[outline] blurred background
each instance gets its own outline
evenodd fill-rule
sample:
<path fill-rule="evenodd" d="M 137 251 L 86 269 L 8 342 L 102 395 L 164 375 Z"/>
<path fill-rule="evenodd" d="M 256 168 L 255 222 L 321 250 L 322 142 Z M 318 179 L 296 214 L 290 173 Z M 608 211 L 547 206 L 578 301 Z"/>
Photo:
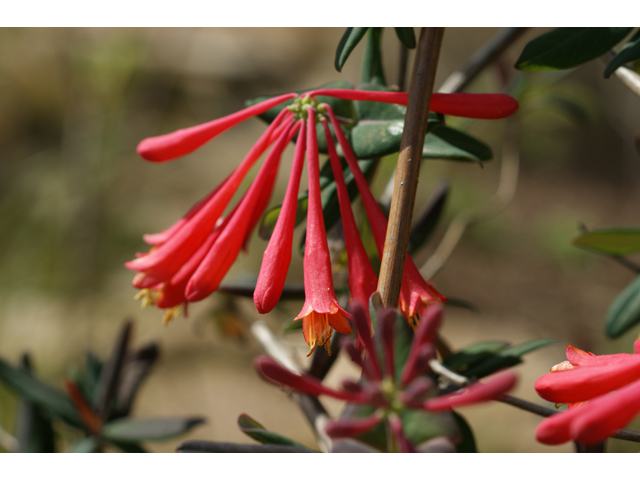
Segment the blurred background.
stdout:
<path fill-rule="evenodd" d="M 332 67 L 341 29 L 0 29 L 0 356 L 15 364 L 24 351 L 30 351 L 37 374 L 57 386 L 89 348 L 105 359 L 125 317 L 135 319 L 134 346 L 156 339 L 162 354 L 133 407 L 135 417 L 204 415 L 208 422 L 179 439 L 146 445 L 151 451 L 172 451 L 182 439 L 251 442 L 236 428 L 236 416 L 245 412 L 269 428 L 315 448 L 314 435 L 301 414 L 283 392 L 259 380 L 250 362 L 262 350 L 249 334 L 245 323 L 259 318 L 251 299 L 234 299 L 219 293 L 190 307 L 190 317 L 162 326 L 162 313 L 153 308 L 142 311 L 131 286 L 132 274 L 122 264 L 146 248 L 141 235 L 165 230 L 234 169 L 265 127 L 257 118 L 245 122 L 185 158 L 164 164 L 148 164 L 134 153 L 139 140 L 224 116 L 243 108 L 245 99 L 314 87 L 339 78 L 358 83 L 363 44 L 357 47 L 340 74 Z M 634 274 L 607 258 L 579 250 L 570 243 L 581 221 L 589 227 L 639 226 L 640 161 L 632 140 L 640 130 L 640 100 L 615 79 L 603 80 L 604 64 L 594 61 L 574 71 L 517 73 L 512 67 L 526 42 L 545 31 L 532 28 L 503 56 L 500 69 L 486 69 L 466 91 L 498 92 L 506 74 L 510 92 L 522 103 L 517 118 L 521 171 L 515 198 L 503 214 L 470 228 L 433 282 L 443 294 L 471 302 L 476 309 L 448 308 L 443 335 L 455 349 L 483 340 L 505 340 L 515 343 L 550 337 L 559 343 L 526 356 L 515 395 L 546 405 L 533 391 L 533 381 L 563 359 L 567 343 L 596 353 L 631 352 L 636 332 L 612 342 L 604 337 L 603 320 L 609 305 Z M 507 121 L 450 120 L 451 125 L 465 129 L 492 146 L 495 158 L 482 169 L 471 163 L 428 161 L 423 164 L 416 213 L 442 178 L 452 183 L 444 220 L 430 244 L 414 256 L 419 266 L 429 259 L 454 214 L 489 200 L 497 188 Z M 536 443 L 533 433 L 541 418 L 501 403 L 461 410 L 474 430 L 480 452 L 572 451 L 572 444 L 551 448 Z M 447 28 L 437 74 L 437 86 L 498 29 Z M 254 235 L 247 255 L 241 255 L 224 282 L 231 285 L 256 279 L 266 242 Z M 385 67 L 390 84 L 397 80 L 399 42 L 389 29 L 384 36 Z M 15 424 L 16 397 L 0 384 L 0 426 L 12 433 Z M 302 302 L 292 301 L 262 318 L 275 330 L 298 313 Z M 393 158 L 384 159 L 372 185 L 381 194 L 394 167 Z M 283 336 L 304 364 L 307 347 L 299 331 Z M 289 148 L 271 204 L 280 205 L 288 177 Z M 330 384 L 356 372 L 343 358 L 327 378 Z M 288 279 L 293 284 L 302 282 L 302 258 L 295 251 Z M 638 451 L 634 444 L 610 440 L 610 451 Z M 329 411 L 338 414 L 341 403 L 326 401 Z"/>

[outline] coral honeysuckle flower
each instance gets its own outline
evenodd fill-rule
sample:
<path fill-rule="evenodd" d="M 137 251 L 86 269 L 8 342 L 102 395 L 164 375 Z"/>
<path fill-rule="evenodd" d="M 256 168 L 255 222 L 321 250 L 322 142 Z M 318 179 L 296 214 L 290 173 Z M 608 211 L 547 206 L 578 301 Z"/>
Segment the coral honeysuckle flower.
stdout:
<path fill-rule="evenodd" d="M 538 394 L 546 400 L 561 404 L 568 403 L 570 409 L 545 419 L 536 429 L 536 439 L 542 443 L 553 445 L 562 443 L 572 440 L 586 444 L 600 443 L 616 431 L 624 427 L 640 413 L 640 339 L 634 343 L 635 354 L 595 355 L 569 345 L 566 350 L 567 361 L 553 367 L 550 373 L 539 378 L 534 386 Z"/>
<path fill-rule="evenodd" d="M 333 283 L 330 258 L 324 222 L 321 199 L 318 152 L 314 109 L 309 105 L 308 110 L 307 144 L 308 186 L 308 199 L 307 232 L 304 259 L 304 272 L 305 302 L 300 313 L 294 320 L 302 319 L 304 337 L 310 348 L 308 356 L 312 353 L 317 345 L 324 345 L 330 355 L 330 341 L 333 329 L 346 334 L 352 332 L 347 317 L 351 316 L 338 304 L 335 294 Z"/>
<path fill-rule="evenodd" d="M 387 226 L 388 222 L 370 190 L 367 182 L 359 167 L 355 156 L 339 125 L 337 118 L 328 104 L 326 110 L 334 127 L 338 141 L 343 151 L 346 160 L 354 176 L 373 234 L 380 257 L 382 258 Z M 399 301 L 399 308 L 412 326 L 416 325 L 420 315 L 428 306 L 448 300 L 439 293 L 423 279 L 409 255 L 407 253 Z"/>
<path fill-rule="evenodd" d="M 324 395 L 353 403 L 370 405 L 375 409 L 370 416 L 363 418 L 342 418 L 331 422 L 326 428 L 326 433 L 333 438 L 356 437 L 370 430 L 382 421 L 388 419 L 401 451 L 412 452 L 413 447 L 405 437 L 398 414 L 406 409 L 433 411 L 440 411 L 493 400 L 511 390 L 518 379 L 513 373 L 506 373 L 489 378 L 482 383 L 476 382 L 461 391 L 430 398 L 425 398 L 436 388 L 432 379 L 427 375 L 430 371 L 429 362 L 435 355 L 435 340 L 442 318 L 442 306 L 436 305 L 429 308 L 416 330 L 407 361 L 398 380 L 395 379 L 394 334 L 395 310 L 386 310 L 381 314 L 379 328 L 373 339 L 364 307 L 358 301 L 352 302 L 353 325 L 358 337 L 364 346 L 365 354 L 361 354 L 349 338 L 342 338 L 342 347 L 362 370 L 361 381 L 344 380 L 340 389 L 327 388 L 318 379 L 306 374 L 294 373 L 265 355 L 256 358 L 254 364 L 259 374 L 268 381 L 304 394 L 315 396 Z"/>
<path fill-rule="evenodd" d="M 178 315 L 183 308 L 186 316 L 188 303 L 201 300 L 217 289 L 253 230 L 266 208 L 273 189 L 282 153 L 295 134 L 299 132 L 291 177 L 279 219 L 265 254 L 254 299 L 257 309 L 262 313 L 271 311 L 280 298 L 291 257 L 291 246 L 298 190 L 306 150 L 307 160 L 317 164 L 317 145 L 308 146 L 310 116 L 314 122 L 316 114 L 325 126 L 324 108 L 315 97 L 319 95 L 345 99 L 407 104 L 407 93 L 321 89 L 300 95 L 293 93 L 277 96 L 225 117 L 200 125 L 143 140 L 136 150 L 144 158 L 153 162 L 164 162 L 189 154 L 216 136 L 251 117 L 259 115 L 284 102 L 295 98 L 294 103 L 281 111 L 234 171 L 215 189 L 168 229 L 156 234 L 144 235 L 144 239 L 151 247 L 149 251 L 126 263 L 126 267 L 137 272 L 132 285 L 141 290 L 137 297 L 143 299 L 143 306 L 154 305 L 166 310 L 165 322 Z M 333 294 L 330 271 L 323 263 L 327 238 L 317 232 L 325 227 L 314 218 L 322 206 L 317 202 L 309 210 L 310 230 L 314 230 L 314 238 L 308 241 L 309 260 L 305 259 L 305 277 L 317 285 L 308 289 L 307 302 L 300 317 L 306 318 L 304 331 L 311 345 L 327 344 L 331 330 L 348 331 L 348 323 Z M 509 96 L 500 94 L 433 94 L 431 109 L 439 113 L 480 118 L 504 118 L 517 110 L 517 102 Z M 427 306 L 446 300 L 423 280 L 414 264 L 408 258 L 400 301 L 401 309 L 414 324 Z M 370 192 L 349 145 L 332 112 L 328 110 L 342 148 L 353 171 L 380 249 L 383 244 L 386 221 Z M 347 243 L 350 262 L 359 265 L 350 273 L 352 296 L 360 299 L 370 293 L 374 278 L 353 241 L 357 230 L 350 228 Z M 271 148 L 256 178 L 240 202 L 228 214 L 223 215 L 248 172 L 268 149 Z M 310 269 L 322 267 L 322 275 L 307 272 L 307 263 Z M 342 210 L 350 206 L 347 199 L 340 201 Z M 324 248 L 319 239 L 324 238 Z"/>

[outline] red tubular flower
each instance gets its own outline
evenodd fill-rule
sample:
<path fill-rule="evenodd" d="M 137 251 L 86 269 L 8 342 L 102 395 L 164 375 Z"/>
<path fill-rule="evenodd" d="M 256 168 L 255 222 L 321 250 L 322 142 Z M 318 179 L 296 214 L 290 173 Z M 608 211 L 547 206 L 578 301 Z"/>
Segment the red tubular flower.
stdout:
<path fill-rule="evenodd" d="M 566 350 L 568 361 L 553 367 L 550 374 L 545 375 L 538 379 L 534 386 L 538 394 L 544 399 L 558 403 L 569 403 L 569 410 L 552 416 L 541 422 L 536 431 L 536 439 L 542 443 L 554 445 L 572 440 L 587 444 L 600 443 L 616 431 L 629 423 L 640 411 L 640 356 L 638 350 L 640 342 L 634 344 L 636 354 L 595 355 L 569 345 Z"/>
<path fill-rule="evenodd" d="M 291 178 L 284 204 L 271 241 L 265 253 L 254 300 L 260 313 L 272 310 L 280 297 L 291 256 L 291 241 L 295 220 L 296 197 L 306 149 L 310 175 L 308 229 L 305 264 L 306 303 L 299 317 L 303 319 L 305 337 L 313 350 L 318 343 L 328 348 L 332 330 L 351 331 L 344 312 L 337 303 L 333 287 L 318 185 L 318 155 L 315 130 L 305 124 L 315 125 L 315 114 L 323 121 L 324 129 L 328 129 L 323 108 L 314 97 L 321 94 L 345 99 L 406 104 L 408 96 L 404 93 L 345 90 L 318 90 L 299 97 L 294 93 L 277 96 L 217 120 L 164 135 L 143 140 L 136 149 L 142 157 L 153 162 L 163 162 L 188 154 L 219 134 L 253 116 L 261 114 L 287 100 L 298 97 L 294 104 L 282 110 L 231 175 L 169 228 L 159 233 L 144 236 L 144 241 L 151 245 L 149 252 L 125 263 L 126 267 L 137 272 L 133 281 L 134 287 L 141 289 L 137 297 L 143 298 L 143 305 L 154 304 L 167 310 L 165 321 L 178 314 L 181 307 L 205 297 L 217 289 L 242 247 L 246 249 L 249 236 L 262 215 L 273 190 L 281 154 L 297 128 L 301 128 Z M 344 224 L 349 266 L 349 284 L 353 300 L 366 301 L 375 287 L 375 276 L 359 238 L 331 135 L 327 135 L 332 166 L 336 171 L 339 201 Z M 518 103 L 506 95 L 491 95 L 450 94 L 433 96 L 432 110 L 447 114 L 485 118 L 501 118 L 514 112 Z M 447 300 L 423 280 L 414 264 L 407 258 L 399 307 L 414 324 L 427 306 Z M 331 109 L 326 107 L 361 193 L 380 253 L 383 246 L 386 221 L 370 192 L 349 145 Z M 223 219 L 223 214 L 251 167 L 272 146 L 256 179 L 238 205 Z"/>
<path fill-rule="evenodd" d="M 308 355 L 312 353 L 317 345 L 324 345 L 330 354 L 330 339 L 334 328 L 341 333 L 351 333 L 351 328 L 346 318 L 351 316 L 338 304 L 335 294 L 333 283 L 330 258 L 327 241 L 321 201 L 318 153 L 315 120 L 315 113 L 310 106 L 308 110 L 307 145 L 307 157 L 309 184 L 307 223 L 307 231 L 304 260 L 304 272 L 305 302 L 300 313 L 294 320 L 302 319 L 304 337 L 310 348 Z"/>
<path fill-rule="evenodd" d="M 277 222 L 268 245 L 264 253 L 260 271 L 253 297 L 257 310 L 261 313 L 266 313 L 272 310 L 280 299 L 284 286 L 288 269 L 290 264 L 297 203 L 298 190 L 304 162 L 306 143 L 306 123 L 303 122 L 297 139 L 290 179 L 282 206 Z"/>
<path fill-rule="evenodd" d="M 147 160 L 155 162 L 165 162 L 188 154 L 223 132 L 252 117 L 261 114 L 285 101 L 295 97 L 295 92 L 269 99 L 235 113 L 210 122 L 185 129 L 178 130 L 169 134 L 144 139 L 138 146 L 137 153 Z"/>
<path fill-rule="evenodd" d="M 379 254 L 382 259 L 384 249 L 384 242 L 388 222 L 372 194 L 366 180 L 359 167 L 356 159 L 331 107 L 327 105 L 326 110 L 332 122 L 339 143 L 342 148 L 345 158 L 351 170 L 360 193 Z M 439 293 L 423 279 L 409 255 L 407 253 L 399 301 L 399 308 L 413 327 L 416 324 L 419 316 L 428 306 L 446 301 L 447 299 Z"/>
<path fill-rule="evenodd" d="M 351 204 L 344 178 L 341 164 L 337 154 L 331 132 L 327 122 L 324 118 L 322 122 L 324 129 L 332 170 L 336 184 L 347 253 L 347 258 L 349 275 L 348 282 L 350 292 L 353 299 L 365 304 L 376 290 L 377 286 L 377 277 L 368 257 L 361 239 L 351 208 Z"/>
<path fill-rule="evenodd" d="M 429 109 L 438 113 L 456 116 L 483 119 L 499 119 L 508 117 L 518 110 L 518 102 L 507 94 L 478 94 L 458 93 L 446 94 L 433 92 Z M 360 90 L 321 89 L 310 93 L 314 95 L 326 95 L 347 100 L 364 101 L 369 101 L 407 105 L 409 94 L 405 92 L 387 92 Z"/>

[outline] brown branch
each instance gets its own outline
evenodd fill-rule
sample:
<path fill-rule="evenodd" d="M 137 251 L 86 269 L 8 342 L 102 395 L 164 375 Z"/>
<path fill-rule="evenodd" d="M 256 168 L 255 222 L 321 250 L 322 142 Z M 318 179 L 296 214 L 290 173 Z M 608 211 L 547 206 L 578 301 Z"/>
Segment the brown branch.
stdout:
<path fill-rule="evenodd" d="M 411 80 L 408 103 L 396 172 L 394 189 L 378 285 L 384 305 L 397 306 L 410 232 L 412 215 L 417 187 L 423 147 L 427 124 L 429 106 L 434 85 L 435 76 L 444 29 L 440 27 L 429 27 L 422 29 L 417 49 Z"/>

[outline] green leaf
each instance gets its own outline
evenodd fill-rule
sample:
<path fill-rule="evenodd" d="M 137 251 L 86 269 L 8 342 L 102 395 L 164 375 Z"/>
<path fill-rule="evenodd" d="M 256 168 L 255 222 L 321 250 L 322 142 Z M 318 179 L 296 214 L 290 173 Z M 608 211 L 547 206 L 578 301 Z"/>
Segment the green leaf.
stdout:
<path fill-rule="evenodd" d="M 482 378 L 501 369 L 516 365 L 522 362 L 521 357 L 525 354 L 554 343 L 554 340 L 546 339 L 538 339 L 518 345 L 506 348 L 486 359 L 478 363 L 461 374 L 470 377 Z"/>
<path fill-rule="evenodd" d="M 194 441 L 186 441 L 179 445 L 176 450 L 179 453 L 318 453 L 307 448 L 303 448 L 281 445 L 255 445 L 238 444 L 222 442 Z"/>
<path fill-rule="evenodd" d="M 543 70 L 566 69 L 575 67 L 602 55 L 618 43 L 630 32 L 632 28 L 609 27 L 605 28 L 581 27 L 562 27 L 544 34 L 531 41 L 526 45 L 515 66 L 521 70 Z"/>
<path fill-rule="evenodd" d="M 403 45 L 409 49 L 412 49 L 416 47 L 416 40 L 414 31 L 413 27 L 395 27 L 395 31 L 398 38 Z"/>
<path fill-rule="evenodd" d="M 28 401 L 21 399 L 18 405 L 18 410 L 16 432 L 19 453 L 55 453 L 55 438 L 52 426 L 51 421 L 42 414 L 41 409 Z M 31 369 L 29 356 L 25 353 L 22 358 L 22 367 L 24 371 L 30 373 Z"/>
<path fill-rule="evenodd" d="M 12 366 L 0 358 L 0 379 L 19 396 L 41 408 L 48 413 L 63 420 L 67 423 L 75 427 L 84 428 L 71 399 L 64 393 L 38 380 L 28 373 Z"/>
<path fill-rule="evenodd" d="M 447 126 L 439 126 L 426 135 L 423 150 L 423 158 L 452 160 L 482 163 L 492 158 L 492 150 L 487 144 L 470 136 L 463 132 Z"/>
<path fill-rule="evenodd" d="M 456 421 L 462 436 L 462 441 L 456 445 L 456 449 L 457 453 L 478 453 L 474 436 L 473 432 L 467 422 L 465 418 L 456 412 L 452 411 L 453 415 Z"/>
<path fill-rule="evenodd" d="M 406 113 L 406 106 L 397 104 L 368 101 L 353 101 L 356 115 L 359 122 L 366 120 L 378 121 L 389 120 L 404 120 Z M 363 83 L 356 90 L 390 92 L 390 89 L 382 85 L 371 83 Z"/>
<path fill-rule="evenodd" d="M 486 341 L 473 344 L 451 355 L 444 359 L 443 364 L 449 368 L 459 372 L 472 366 L 485 359 L 494 355 L 509 346 L 509 342 L 499 341 Z"/>
<path fill-rule="evenodd" d="M 584 249 L 596 252 L 620 256 L 640 252 L 640 229 L 636 228 L 610 228 L 608 229 L 597 229 L 580 235 L 571 241 L 574 245 Z"/>
<path fill-rule="evenodd" d="M 412 227 L 410 233 L 408 249 L 409 254 L 413 254 L 417 250 L 423 246 L 429 240 L 435 229 L 443 213 L 450 187 L 448 181 L 442 181 L 436 188 L 428 202 L 427 206 L 422 214 Z"/>
<path fill-rule="evenodd" d="M 364 55 L 361 72 L 361 83 L 372 83 L 382 85 L 387 85 L 385 77 L 382 59 L 381 41 L 383 29 L 381 27 L 369 28 L 367 38 L 367 42 Z"/>
<path fill-rule="evenodd" d="M 75 441 L 68 449 L 66 453 L 94 453 L 99 445 L 99 441 L 96 437 L 90 436 Z"/>
<path fill-rule="evenodd" d="M 147 450 L 142 447 L 139 443 L 135 443 L 116 441 L 111 442 L 121 450 L 126 453 L 148 453 Z"/>
<path fill-rule="evenodd" d="M 157 441 L 166 439 L 180 435 L 186 432 L 195 426 L 204 423 L 204 418 L 179 418 L 175 419 L 123 419 L 112 421 L 103 426 L 102 433 L 103 437 L 111 441 L 122 442 Z"/>
<path fill-rule="evenodd" d="M 293 440 L 276 433 L 267 430 L 259 423 L 247 415 L 242 413 L 238 418 L 238 426 L 245 434 L 262 444 L 283 445 L 297 447 L 307 449 L 305 446 Z"/>
<path fill-rule="evenodd" d="M 605 323 L 605 330 L 607 335 L 611 338 L 618 338 L 632 327 L 640 322 L 640 276 L 637 276 L 618 296 L 611 305 L 608 311 Z"/>
<path fill-rule="evenodd" d="M 337 48 L 334 65 L 337 71 L 340 72 L 346 61 L 353 50 L 365 35 L 369 27 L 348 27 L 341 39 Z"/>
<path fill-rule="evenodd" d="M 609 78 L 612 73 L 618 68 L 626 63 L 631 62 L 640 58 L 640 31 L 638 31 L 620 50 L 607 67 L 604 73 L 604 78 Z"/>
<path fill-rule="evenodd" d="M 446 303 L 445 302 L 445 307 L 450 307 L 463 308 L 471 310 L 475 310 L 476 308 L 474 304 L 466 300 L 458 298 L 448 297 L 447 296 L 448 299 Z"/>

